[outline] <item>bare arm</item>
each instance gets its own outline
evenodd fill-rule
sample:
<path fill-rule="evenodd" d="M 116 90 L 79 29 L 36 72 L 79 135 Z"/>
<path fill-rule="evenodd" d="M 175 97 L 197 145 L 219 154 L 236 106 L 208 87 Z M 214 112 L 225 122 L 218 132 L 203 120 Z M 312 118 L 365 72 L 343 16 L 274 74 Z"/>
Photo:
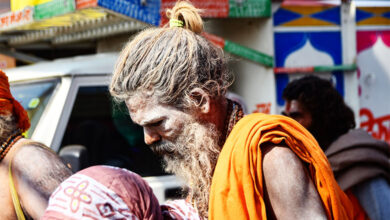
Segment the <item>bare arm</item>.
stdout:
<path fill-rule="evenodd" d="M 64 165 L 59 157 L 50 150 L 42 147 L 29 145 L 19 148 L 13 159 L 13 169 L 16 186 L 20 199 L 21 204 L 24 210 L 34 219 L 39 219 L 43 214 L 47 206 L 48 201 L 51 194 L 61 182 L 71 175 L 71 171 Z"/>
<path fill-rule="evenodd" d="M 263 170 L 265 186 L 265 195 L 268 199 L 268 201 L 266 200 L 268 210 L 271 208 L 274 214 L 277 219 L 328 219 L 323 208 L 321 200 L 316 189 L 300 159 L 289 148 L 282 146 L 268 145 L 270 146 L 263 146 Z"/>

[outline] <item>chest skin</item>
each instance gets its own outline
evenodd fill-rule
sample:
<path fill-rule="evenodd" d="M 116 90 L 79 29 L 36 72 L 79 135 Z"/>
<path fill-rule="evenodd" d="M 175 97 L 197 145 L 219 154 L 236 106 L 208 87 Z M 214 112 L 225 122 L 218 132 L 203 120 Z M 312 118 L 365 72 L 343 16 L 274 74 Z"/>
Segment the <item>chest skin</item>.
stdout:
<path fill-rule="evenodd" d="M 26 140 L 22 138 L 15 143 L 4 158 L 0 163 L 0 199 L 0 205 L 1 209 L 0 214 L 0 220 L 13 220 L 17 219 L 17 217 L 14 206 L 12 200 L 9 183 L 9 163 L 11 159 L 12 158 L 16 155 L 20 148 L 20 143 L 26 142 L 24 141 Z M 14 179 L 14 184 L 16 185 L 17 184 L 17 180 L 15 178 L 15 174 L 13 175 Z M 26 219 L 31 219 L 31 218 L 24 213 Z M 19 200 L 21 200 L 20 195 L 19 196 Z"/>
<path fill-rule="evenodd" d="M 0 164 L 0 181 L 1 185 L 0 190 L 0 204 L 1 210 L 0 215 L 0 219 L 4 220 L 13 219 L 11 220 L 16 219 L 16 215 L 12 201 L 9 185 L 8 168 L 8 162 L 5 157 L 4 159 Z"/>

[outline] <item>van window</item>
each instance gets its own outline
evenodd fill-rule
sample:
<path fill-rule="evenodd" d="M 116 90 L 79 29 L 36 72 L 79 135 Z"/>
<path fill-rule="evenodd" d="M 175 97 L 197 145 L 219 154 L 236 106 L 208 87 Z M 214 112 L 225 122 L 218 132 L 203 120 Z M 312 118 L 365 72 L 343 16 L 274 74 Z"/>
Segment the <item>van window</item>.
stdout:
<path fill-rule="evenodd" d="M 142 176 L 153 176 L 166 175 L 163 170 L 161 164 L 161 158 L 157 157 L 143 141 L 143 131 L 141 127 L 132 122 L 129 116 L 125 105 L 115 103 L 110 97 L 107 86 L 98 86 L 96 87 L 80 87 L 77 94 L 61 145 L 62 147 L 67 145 L 78 144 L 85 146 L 88 152 L 88 161 L 89 166 L 101 164 L 110 165 L 125 168 L 137 173 Z"/>
<path fill-rule="evenodd" d="M 11 84 L 10 90 L 15 99 L 21 103 L 21 104 L 28 113 L 31 125 L 30 129 L 25 133 L 25 136 L 30 138 L 35 129 L 38 122 L 47 104 L 51 97 L 56 86 L 59 82 L 59 80 L 50 80 L 52 81 L 31 82 L 27 83 L 23 83 Z"/>

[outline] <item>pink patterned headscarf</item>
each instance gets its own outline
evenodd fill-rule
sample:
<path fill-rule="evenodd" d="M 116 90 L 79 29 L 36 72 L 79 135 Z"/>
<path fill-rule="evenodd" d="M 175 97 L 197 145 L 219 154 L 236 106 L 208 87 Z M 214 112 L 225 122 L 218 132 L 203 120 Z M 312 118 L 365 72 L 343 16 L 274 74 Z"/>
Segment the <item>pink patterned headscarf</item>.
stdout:
<path fill-rule="evenodd" d="M 42 220 L 52 219 L 70 220 L 77 219 L 162 219 L 162 216 L 159 204 L 151 189 L 145 181 L 138 175 L 130 171 L 123 169 L 106 166 L 94 166 L 78 172 L 67 179 L 54 191 L 50 198 L 48 206 Z"/>

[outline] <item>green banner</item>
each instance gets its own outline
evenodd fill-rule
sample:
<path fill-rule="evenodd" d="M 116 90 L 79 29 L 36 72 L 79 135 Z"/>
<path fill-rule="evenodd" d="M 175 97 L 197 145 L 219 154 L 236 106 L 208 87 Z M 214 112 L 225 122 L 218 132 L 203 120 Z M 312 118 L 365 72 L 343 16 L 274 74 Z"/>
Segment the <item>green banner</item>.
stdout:
<path fill-rule="evenodd" d="M 271 0 L 229 0 L 229 17 L 236 17 L 234 18 L 243 17 L 270 17 L 271 15 Z"/>
<path fill-rule="evenodd" d="M 54 0 L 41 4 L 35 5 L 34 8 L 34 18 L 35 20 L 39 20 L 47 18 L 50 18 L 54 16 L 61 15 L 67 13 L 76 11 L 75 10 L 75 1 L 73 0 Z"/>
<path fill-rule="evenodd" d="M 351 64 L 349 65 L 344 65 L 326 66 L 314 66 L 314 72 L 324 72 L 341 71 L 354 71 L 358 68 L 357 67 L 355 64 Z"/>
<path fill-rule="evenodd" d="M 264 65 L 268 67 L 273 67 L 273 57 L 262 53 L 257 51 L 240 45 L 227 40 L 225 40 L 225 46 L 223 49 L 226 51 L 241 57 L 243 57 L 253 61 Z"/>

